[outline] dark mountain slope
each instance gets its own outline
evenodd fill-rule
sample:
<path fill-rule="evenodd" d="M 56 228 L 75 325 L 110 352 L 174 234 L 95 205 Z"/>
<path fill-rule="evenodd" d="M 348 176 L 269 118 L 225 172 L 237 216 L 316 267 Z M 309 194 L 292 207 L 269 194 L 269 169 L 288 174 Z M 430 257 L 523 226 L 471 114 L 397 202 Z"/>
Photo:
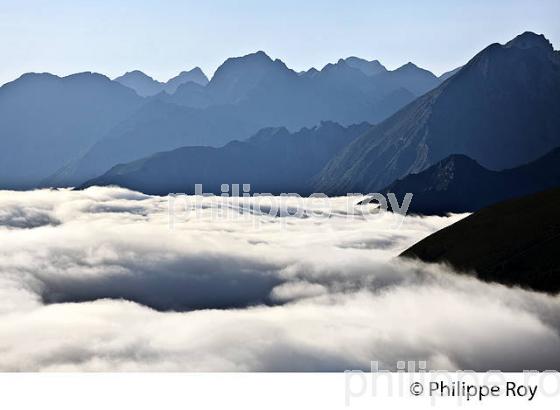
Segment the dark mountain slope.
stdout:
<path fill-rule="evenodd" d="M 431 235 L 402 253 L 402 257 L 417 258 L 426 262 L 447 262 L 460 271 L 474 271 L 481 279 L 553 293 L 560 292 L 560 218 L 558 214 L 560 207 L 560 188 L 504 202 L 481 210 L 458 222 Z"/>
<path fill-rule="evenodd" d="M 61 78 L 50 74 L 25 74 L 18 79 L 0 87 L 0 188 L 26 188 L 33 187 L 46 176 L 54 172 L 64 164 L 79 155 L 100 139 L 113 127 L 137 109 L 145 101 L 128 88 L 110 80 L 106 77 L 95 73 L 82 73 Z"/>
<path fill-rule="evenodd" d="M 117 185 L 151 194 L 165 194 L 177 192 L 193 193 L 195 184 L 203 184 L 204 192 L 220 193 L 221 184 L 251 184 L 251 192 L 268 193 L 310 193 L 309 181 L 324 165 L 328 160 L 360 134 L 369 129 L 370 125 L 365 123 L 346 127 L 330 122 L 324 122 L 319 126 L 310 129 L 306 128 L 292 134 L 285 128 L 269 128 L 259 131 L 256 135 L 245 141 L 233 141 L 221 148 L 201 147 L 187 147 L 161 153 L 127 164 L 115 166 L 107 173 L 86 183 L 84 187 L 95 185 Z"/>
<path fill-rule="evenodd" d="M 524 33 L 505 45 L 493 44 L 481 52 L 458 72 L 434 90 L 416 100 L 347 147 L 339 156 L 332 160 L 318 178 L 316 185 L 318 191 L 339 194 L 350 192 L 373 192 L 410 173 L 416 173 L 452 154 L 465 154 L 489 169 L 502 169 L 516 166 L 533 160 L 560 145 L 560 55 L 542 35 Z"/>
<path fill-rule="evenodd" d="M 410 193 L 414 195 L 408 212 L 424 214 L 438 214 L 472 212 L 501 201 L 534 193 L 560 186 L 560 147 L 548 154 L 526 165 L 502 171 L 492 171 L 483 167 L 475 161 L 463 155 L 453 155 L 439 162 L 418 174 L 411 174 L 385 188 L 380 192 L 394 192 L 400 202 L 406 193 Z"/>

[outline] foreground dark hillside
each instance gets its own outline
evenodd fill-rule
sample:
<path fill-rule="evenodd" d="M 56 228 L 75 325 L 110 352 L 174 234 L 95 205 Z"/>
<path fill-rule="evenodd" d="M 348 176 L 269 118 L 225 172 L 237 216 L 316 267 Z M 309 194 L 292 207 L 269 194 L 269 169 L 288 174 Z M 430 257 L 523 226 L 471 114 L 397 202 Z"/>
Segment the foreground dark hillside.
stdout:
<path fill-rule="evenodd" d="M 500 203 L 483 209 L 460 221 L 427 237 L 401 254 L 402 257 L 417 258 L 426 262 L 447 262 L 460 271 L 475 272 L 480 279 L 552 293 L 560 292 L 560 188 L 528 196 Z"/>

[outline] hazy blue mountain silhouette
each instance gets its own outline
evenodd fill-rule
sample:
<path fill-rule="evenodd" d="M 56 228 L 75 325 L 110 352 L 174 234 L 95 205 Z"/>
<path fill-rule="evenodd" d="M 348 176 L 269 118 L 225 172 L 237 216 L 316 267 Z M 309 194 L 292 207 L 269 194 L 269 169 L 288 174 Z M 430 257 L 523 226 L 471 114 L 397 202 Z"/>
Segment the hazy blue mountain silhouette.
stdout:
<path fill-rule="evenodd" d="M 440 81 L 431 74 L 411 66 L 406 70 L 384 71 L 378 75 L 369 76 L 350 66 L 343 60 L 328 65 L 311 77 L 303 76 L 290 69 L 280 60 L 273 60 L 262 51 L 242 57 L 228 59 L 218 69 L 208 85 L 204 86 L 190 82 L 180 85 L 174 94 L 160 93 L 141 109 L 117 127 L 82 157 L 69 164 L 43 182 L 50 186 L 75 186 L 99 175 L 114 165 L 138 159 L 156 152 L 192 145 L 220 146 L 232 140 L 246 138 L 264 127 L 285 127 L 292 132 L 306 126 L 313 126 L 324 120 L 334 121 L 343 125 L 349 125 L 366 121 L 374 123 L 386 118 L 414 99 L 416 94 L 401 85 L 404 84 L 422 92 L 431 80 Z M 414 77 L 422 80 L 415 83 Z"/>
<path fill-rule="evenodd" d="M 171 96 L 161 96 L 165 101 L 194 108 L 231 104 L 238 108 L 238 114 L 247 118 L 258 116 L 273 126 L 285 126 L 293 130 L 315 124 L 322 120 L 331 120 L 346 125 L 363 121 L 378 122 L 395 112 L 418 96 L 438 85 L 439 81 L 433 74 L 414 66 L 388 71 L 377 61 L 368 61 L 353 57 L 341 59 L 336 64 L 328 64 L 320 71 L 313 69 L 303 73 L 296 73 L 279 60 L 272 60 L 263 51 L 241 57 L 228 59 L 217 71 L 206 88 L 190 84 L 183 85 Z"/>
<path fill-rule="evenodd" d="M 214 100 L 214 104 L 233 104 L 238 103 L 248 97 L 249 94 L 262 83 L 266 81 L 276 81 L 289 80 L 297 78 L 297 74 L 291 70 L 281 61 L 277 59 L 273 61 L 271 58 L 262 51 L 261 51 L 241 57 L 229 58 L 218 68 L 207 87 L 209 93 Z"/>
<path fill-rule="evenodd" d="M 84 155 L 69 163 L 42 181 L 42 186 L 77 186 L 92 178 L 98 176 L 116 164 L 129 162 L 157 152 L 174 149 L 179 147 L 200 145 L 207 146 L 220 146 L 232 140 L 245 138 L 261 128 L 268 125 L 264 122 L 259 122 L 257 117 L 254 122 L 245 121 L 229 106 L 215 106 L 203 110 L 184 107 L 157 100 L 153 100 L 144 105 L 128 118 L 115 127 L 102 139 L 93 145 Z"/>
<path fill-rule="evenodd" d="M 302 71 L 298 73 L 299 76 L 305 78 L 305 77 L 310 78 L 314 77 L 314 76 L 320 71 L 313 67 L 306 71 Z"/>
<path fill-rule="evenodd" d="M 344 60 L 349 67 L 355 68 L 359 70 L 366 75 L 371 76 L 382 73 L 387 71 L 386 67 L 383 66 L 378 60 L 374 60 L 370 61 L 360 58 L 353 56 L 345 59 Z"/>
<path fill-rule="evenodd" d="M 356 137 L 372 126 L 366 123 L 344 127 L 332 122 L 324 122 L 316 127 L 303 129 L 292 134 L 284 127 L 262 129 L 254 136 L 244 141 L 233 141 L 221 148 L 203 147 L 186 147 L 167 152 L 160 153 L 127 164 L 117 165 L 103 175 L 86 183 L 83 187 L 95 185 L 118 185 L 150 194 L 165 194 L 178 192 L 193 194 L 195 184 L 203 184 L 204 192 L 220 194 L 221 184 L 251 184 L 251 191 L 262 193 L 309 193 L 311 189 L 310 180 L 325 164 L 333 156 Z"/>
<path fill-rule="evenodd" d="M 138 70 L 134 70 L 126 73 L 123 75 L 113 80 L 135 91 L 138 95 L 143 96 L 151 96 L 157 94 L 161 92 L 164 84 L 156 80 L 142 72 Z"/>
<path fill-rule="evenodd" d="M 461 70 L 462 66 L 446 72 L 441 75 L 438 77 L 441 82 L 445 81 L 446 80 L 454 75 Z"/>
<path fill-rule="evenodd" d="M 499 171 L 488 170 L 469 157 L 462 155 L 452 155 L 417 174 L 411 174 L 395 182 L 380 192 L 394 192 L 400 204 L 407 192 L 414 195 L 408 212 L 423 214 L 438 214 L 472 212 L 501 201 L 542 191 L 560 186 L 560 147 L 528 164 L 510 169 Z"/>
<path fill-rule="evenodd" d="M 139 95 L 144 97 L 153 96 L 162 92 L 173 94 L 180 85 L 191 82 L 203 86 L 208 84 L 208 79 L 199 67 L 196 67 L 189 71 L 184 71 L 175 77 L 166 82 L 167 83 L 158 81 L 138 70 L 134 70 L 114 79 L 114 81 L 118 82 L 134 90 Z"/>
<path fill-rule="evenodd" d="M 0 187 L 22 189 L 36 186 L 39 181 L 85 151 L 113 127 L 137 109 L 144 101 L 132 91 L 100 74 L 90 73 L 80 73 L 61 78 L 47 73 L 41 74 L 30 73 L 0 87 Z"/>
<path fill-rule="evenodd" d="M 532 161 L 560 145 L 560 55 L 544 36 L 526 32 L 504 45 L 492 44 L 478 54 L 459 71 L 438 87 L 413 102 L 356 140 L 328 164 L 316 181 L 316 190 L 327 193 L 374 192 L 411 173 L 417 173 L 452 154 L 465 154 L 485 167 L 494 170 L 509 168 Z"/>
<path fill-rule="evenodd" d="M 183 71 L 176 76 L 168 80 L 165 84 L 163 91 L 169 94 L 176 92 L 177 88 L 183 84 L 192 83 L 204 86 L 208 84 L 209 81 L 207 76 L 204 73 L 198 66 L 188 71 Z"/>
<path fill-rule="evenodd" d="M 440 80 L 435 75 L 429 71 L 421 68 L 410 62 L 392 71 L 385 71 L 373 77 L 376 82 L 386 88 L 390 87 L 407 89 L 418 96 L 423 94 L 431 90 L 440 84 Z"/>
<path fill-rule="evenodd" d="M 449 263 L 459 271 L 473 273 L 483 280 L 491 281 L 557 294 L 560 290 L 560 220 L 557 213 L 560 208 L 560 188 L 502 202 L 483 209 L 464 219 L 429 236 L 402 253 L 402 257 L 415 258 L 428 262 Z"/>

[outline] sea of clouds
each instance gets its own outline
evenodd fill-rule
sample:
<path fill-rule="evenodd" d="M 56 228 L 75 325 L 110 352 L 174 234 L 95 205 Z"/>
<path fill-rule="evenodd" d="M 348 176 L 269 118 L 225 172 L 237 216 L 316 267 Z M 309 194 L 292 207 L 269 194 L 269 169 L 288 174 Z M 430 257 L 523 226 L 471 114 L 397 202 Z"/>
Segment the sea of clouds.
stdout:
<path fill-rule="evenodd" d="M 381 368 L 394 369 L 400 360 L 425 360 L 429 369 L 509 370 L 560 369 L 560 297 L 482 282 L 469 275 L 454 273 L 448 267 L 398 259 L 397 254 L 424 237 L 466 215 L 442 217 L 407 216 L 404 221 L 389 213 L 359 213 L 348 198 L 288 200 L 290 209 L 306 209 L 292 217 L 241 211 L 258 202 L 266 208 L 266 198 L 235 199 L 179 197 L 173 199 L 171 215 L 168 198 L 148 196 L 119 188 L 92 188 L 83 191 L 45 190 L 26 192 L 0 191 L 0 371 L 334 371 L 370 368 L 370 361 L 378 361 Z"/>

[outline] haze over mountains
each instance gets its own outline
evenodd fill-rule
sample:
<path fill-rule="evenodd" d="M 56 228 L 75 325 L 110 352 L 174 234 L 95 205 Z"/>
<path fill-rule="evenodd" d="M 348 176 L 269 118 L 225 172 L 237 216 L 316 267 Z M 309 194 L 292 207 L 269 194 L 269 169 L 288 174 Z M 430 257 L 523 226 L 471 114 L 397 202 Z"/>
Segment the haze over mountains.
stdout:
<path fill-rule="evenodd" d="M 103 175 L 87 182 L 82 188 L 93 186 L 116 185 L 150 194 L 163 195 L 176 192 L 194 194 L 196 184 L 202 184 L 205 193 L 221 194 L 221 184 L 251 184 L 251 192 L 276 194 L 294 192 L 311 194 L 312 190 L 311 180 L 337 152 L 371 127 L 368 123 L 345 127 L 333 122 L 324 122 L 316 127 L 303 129 L 291 134 L 285 127 L 264 129 L 245 141 L 233 141 L 220 148 L 206 147 L 184 147 L 172 151 L 159 153 L 124 165 L 117 165 Z"/>
<path fill-rule="evenodd" d="M 0 188 L 26 189 L 37 187 L 117 185 L 150 194 L 193 193 L 196 184 L 202 184 L 204 192 L 220 194 L 222 184 L 251 184 L 251 192 L 345 195 L 349 193 L 394 192 L 400 204 L 406 192 L 414 195 L 408 212 L 431 214 L 477 211 L 472 217 L 425 240 L 405 254 L 430 262 L 448 262 L 460 269 L 476 271 L 484 279 L 554 292 L 559 289 L 555 256 L 558 219 L 552 206 L 558 202 L 560 176 L 560 56 L 544 36 L 526 32 L 503 45 L 491 44 L 462 66 L 439 77 L 410 63 L 390 72 L 379 62 L 350 57 L 324 67 L 298 73 L 262 52 L 226 60 L 209 82 L 197 68 L 162 84 L 139 72 L 130 72 L 114 81 L 100 74 L 82 73 L 61 78 L 50 74 L 27 74 L 0 88 Z"/>
<path fill-rule="evenodd" d="M 134 70 L 114 79 L 114 81 L 118 82 L 136 91 L 137 94 L 144 97 L 151 96 L 164 92 L 172 95 L 180 85 L 190 82 L 203 86 L 205 86 L 210 81 L 198 66 L 193 69 L 188 71 L 184 71 L 175 77 L 172 78 L 165 83 L 153 79 L 153 78 L 138 70 Z"/>
<path fill-rule="evenodd" d="M 328 65 L 311 77 L 302 76 L 286 67 L 280 60 L 273 60 L 262 51 L 242 57 L 228 59 L 217 71 L 208 85 L 204 86 L 191 82 L 181 85 L 173 95 L 159 94 L 148 100 L 144 106 L 108 133 L 83 156 L 70 163 L 44 182 L 48 186 L 75 186 L 100 175 L 116 164 L 132 161 L 154 153 L 184 146 L 220 146 L 232 140 L 247 138 L 262 128 L 283 126 L 293 132 L 305 127 L 314 126 L 324 120 L 335 121 L 345 126 L 366 121 L 373 123 L 384 119 L 415 98 L 417 94 L 428 90 L 440 82 L 433 74 L 411 65 L 392 71 L 385 70 L 371 77 L 342 60 Z"/>
<path fill-rule="evenodd" d="M 357 69 L 361 71 L 368 76 L 372 76 L 387 71 L 386 67 L 381 64 L 378 60 L 374 60 L 370 61 L 356 57 L 349 57 L 344 59 L 345 63 L 349 66 Z"/>
<path fill-rule="evenodd" d="M 463 154 L 475 160 L 485 167 L 494 170 L 509 168 L 532 161 L 560 145 L 560 53 L 556 51 L 544 36 L 526 32 L 504 45 L 492 44 L 478 54 L 448 80 L 353 142 L 327 166 L 318 179 L 316 189 L 321 192 L 340 194 L 344 192 L 374 192 L 411 173 L 416 173 L 452 154 Z"/>
<path fill-rule="evenodd" d="M 425 132 L 417 145 L 414 140 L 407 141 L 393 163 L 361 162 L 363 166 L 381 174 L 394 171 L 395 166 L 419 160 L 409 155 L 427 146 L 436 153 L 450 151 L 448 156 L 431 166 L 430 151 L 419 157 L 428 168 L 417 174 L 405 171 L 402 178 L 382 188 L 380 192 L 394 192 L 399 200 L 408 192 L 415 194 L 409 211 L 424 214 L 440 214 L 475 211 L 496 202 L 560 186 L 560 149 L 546 151 L 544 156 L 532 158 L 540 150 L 560 146 L 558 119 L 552 117 L 559 111 L 554 96 L 560 97 L 558 83 L 557 54 L 543 37 L 528 32 L 503 46 L 493 45 L 483 51 L 464 67 L 443 75 L 448 81 L 379 125 L 344 141 L 324 138 L 320 167 L 311 167 L 314 172 L 293 172 L 301 161 L 313 161 L 323 135 L 323 126 L 314 131 L 313 144 L 299 135 L 309 135 L 309 129 L 291 135 L 288 130 L 265 129 L 259 134 L 266 135 L 272 132 L 276 136 L 257 148 L 249 141 L 232 143 L 221 149 L 185 148 L 152 156 L 113 168 L 101 176 L 88 181 L 86 185 L 119 185 L 148 193 L 193 192 L 196 182 L 208 188 L 208 192 L 219 193 L 220 183 L 252 183 L 254 192 L 322 192 L 321 185 L 326 173 L 353 148 L 358 155 L 368 152 L 359 142 L 375 144 L 379 127 L 400 131 L 399 138 L 388 137 L 372 152 L 378 155 L 420 132 Z M 340 61 L 313 75 L 324 75 L 347 65 Z M 359 185 L 352 185 L 346 190 L 336 190 L 335 195 L 363 191 Z M 389 128 L 403 116 L 408 122 L 406 128 Z M 484 166 L 461 151 L 487 160 L 493 167 Z M 334 184 L 345 179 L 337 174 L 327 180 Z M 507 104 L 492 108 L 486 99 Z M 452 104 L 454 97 L 464 111 L 459 112 Z M 475 122 L 466 134 L 463 128 L 470 120 Z M 292 154 L 274 160 L 279 152 Z M 426 108 L 425 99 L 437 107 L 435 111 L 430 104 Z M 480 61 L 484 61 L 484 72 L 480 72 Z M 537 80 L 537 91 L 529 81 Z M 371 63 L 363 60 L 357 63 L 367 66 Z M 383 68 L 373 62 L 383 75 Z M 353 167 L 348 165 L 347 172 L 353 172 Z M 277 175 L 279 169 L 284 169 L 283 175 Z M 371 182 L 372 178 L 365 174 L 366 181 Z M 293 161 L 285 161 L 285 157 L 292 157 Z M 329 164 L 321 171 L 322 166 L 330 160 Z M 519 69 L 509 70 L 510 65 Z M 329 129 L 337 129 L 331 123 Z"/>
<path fill-rule="evenodd" d="M 29 188 L 37 186 L 80 186 L 86 183 L 118 184 L 152 193 L 191 191 L 195 183 L 210 184 L 213 192 L 220 183 L 254 183 L 264 191 L 317 192 L 340 195 L 350 192 L 372 192 L 389 187 L 399 192 L 405 187 L 427 199 L 417 203 L 418 212 L 440 212 L 478 209 L 482 203 L 458 202 L 460 189 L 482 189 L 489 184 L 477 184 L 477 178 L 495 182 L 496 171 L 529 163 L 560 146 L 560 56 L 543 36 L 527 32 L 503 45 L 491 44 L 463 66 L 439 77 L 410 63 L 390 72 L 380 62 L 351 57 L 327 65 L 322 69 L 297 73 L 262 52 L 226 60 L 208 83 L 199 68 L 186 72 L 164 84 L 138 72 L 131 72 L 113 81 L 99 74 L 85 73 L 61 78 L 48 74 L 28 74 L 0 88 L 1 182 L 3 188 Z M 508 177 L 507 189 L 488 194 L 486 202 L 522 193 L 512 181 L 520 176 Z M 542 180 L 543 170 L 536 185 L 524 184 L 526 193 L 552 179 Z M 448 157 L 447 161 L 421 174 L 393 182 L 426 169 Z M 440 171 L 452 169 L 452 178 Z M 445 205 L 429 207 L 439 200 Z"/>
<path fill-rule="evenodd" d="M 192 145 L 219 146 L 236 139 L 245 139 L 262 128 L 284 126 L 293 132 L 305 126 L 311 127 L 326 119 L 346 125 L 367 121 L 373 123 L 384 119 L 439 82 L 431 73 L 415 69 L 403 76 L 402 70 L 387 71 L 380 63 L 351 58 L 329 65 L 314 75 L 301 75 L 288 68 L 279 60 L 272 60 L 262 51 L 242 57 L 228 59 L 218 70 L 210 82 L 198 68 L 185 72 L 165 83 L 158 82 L 138 71 L 129 72 L 113 81 L 99 74 L 83 73 L 62 78 L 48 74 L 28 74 L 0 87 L 0 187 L 24 189 L 41 185 L 64 186 L 80 184 L 103 173 L 118 163 L 131 161 L 157 152 Z M 380 74 L 392 79 L 380 81 Z"/>
<path fill-rule="evenodd" d="M 410 63 L 393 71 L 389 71 L 377 61 L 368 61 L 353 57 L 341 59 L 336 64 L 327 64 L 320 72 L 313 69 L 303 74 L 291 70 L 280 60 L 273 60 L 261 51 L 242 57 L 228 59 L 216 72 L 207 87 L 201 87 L 194 84 L 184 84 L 171 96 L 161 96 L 165 101 L 195 108 L 203 108 L 213 105 L 235 104 L 239 106 L 239 115 L 250 115 L 255 113 L 276 122 L 282 121 L 288 128 L 295 129 L 310 125 L 306 123 L 308 117 L 315 117 L 315 122 L 325 119 L 333 120 L 346 124 L 365 119 L 373 120 L 383 118 L 411 100 L 438 85 L 440 80 L 430 72 L 419 68 Z M 298 111 L 305 107 L 305 115 Z"/>
<path fill-rule="evenodd" d="M 99 74 L 87 73 L 77 74 L 61 78 L 47 73 L 40 74 L 30 73 L 0 87 L 0 187 L 24 189 L 35 187 L 39 181 L 43 179 L 62 165 L 83 153 L 103 135 L 130 115 L 142 105 L 143 101 L 134 91 Z"/>

